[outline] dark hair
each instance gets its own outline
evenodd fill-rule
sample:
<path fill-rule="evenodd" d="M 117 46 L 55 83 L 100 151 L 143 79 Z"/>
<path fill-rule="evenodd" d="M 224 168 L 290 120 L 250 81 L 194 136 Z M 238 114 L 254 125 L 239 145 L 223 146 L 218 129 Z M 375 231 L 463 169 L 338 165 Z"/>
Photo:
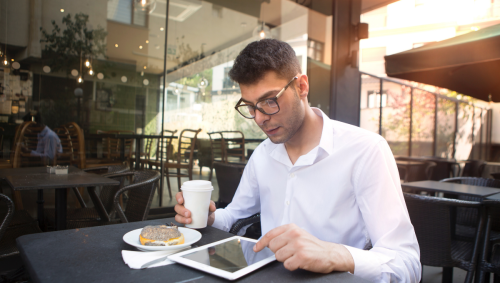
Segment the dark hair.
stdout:
<path fill-rule="evenodd" d="M 289 80 L 294 77 L 297 73 L 301 73 L 300 64 L 293 49 L 288 43 L 273 39 L 263 39 L 263 40 L 252 42 L 245 47 L 236 58 L 233 66 L 229 73 L 232 80 L 240 84 L 254 84 L 261 80 L 268 71 L 273 71 L 277 73 L 278 77 Z"/>

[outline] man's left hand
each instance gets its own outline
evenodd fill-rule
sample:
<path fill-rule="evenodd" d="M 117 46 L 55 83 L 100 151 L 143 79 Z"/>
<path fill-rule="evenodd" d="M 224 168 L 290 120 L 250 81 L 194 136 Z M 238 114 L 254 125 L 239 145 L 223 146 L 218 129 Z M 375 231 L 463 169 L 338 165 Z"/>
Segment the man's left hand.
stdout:
<path fill-rule="evenodd" d="M 259 240 L 253 248 L 255 252 L 262 250 L 266 246 L 274 252 L 277 260 L 284 263 L 284 267 L 291 271 L 298 269 L 298 268 L 314 272 L 327 273 L 334 271 L 348 271 L 354 274 L 354 261 L 351 254 L 343 245 L 322 241 L 318 239 L 294 224 L 287 224 L 271 230 Z"/>

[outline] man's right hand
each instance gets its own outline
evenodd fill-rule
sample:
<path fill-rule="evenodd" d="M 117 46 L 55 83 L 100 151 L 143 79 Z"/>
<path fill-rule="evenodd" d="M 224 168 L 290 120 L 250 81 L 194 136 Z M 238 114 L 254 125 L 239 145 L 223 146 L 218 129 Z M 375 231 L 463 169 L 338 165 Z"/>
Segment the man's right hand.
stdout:
<path fill-rule="evenodd" d="M 177 203 L 174 208 L 177 214 L 174 219 L 179 223 L 188 224 L 192 222 L 191 216 L 191 212 L 187 209 L 184 206 L 184 201 L 183 197 L 182 192 L 177 192 L 176 197 Z M 215 218 L 215 214 L 214 213 L 216 209 L 215 203 L 212 201 L 210 201 L 209 209 L 208 214 L 208 219 L 207 223 L 209 227 L 210 226 L 214 223 Z"/>

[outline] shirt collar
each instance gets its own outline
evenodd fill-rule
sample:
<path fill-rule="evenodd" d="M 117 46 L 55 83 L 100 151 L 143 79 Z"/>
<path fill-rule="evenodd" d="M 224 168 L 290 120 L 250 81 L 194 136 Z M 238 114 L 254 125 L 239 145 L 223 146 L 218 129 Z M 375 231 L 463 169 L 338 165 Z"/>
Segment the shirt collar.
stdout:
<path fill-rule="evenodd" d="M 333 127 L 332 122 L 328 116 L 324 112 L 317 108 L 311 107 L 315 114 L 323 118 L 323 124 L 321 137 L 319 145 L 313 149 L 307 154 L 300 157 L 294 165 L 292 164 L 290 160 L 284 144 L 274 144 L 268 138 L 264 144 L 267 149 L 269 154 L 272 158 L 288 167 L 310 165 L 322 159 L 320 155 L 320 149 L 330 156 L 333 152 Z"/>

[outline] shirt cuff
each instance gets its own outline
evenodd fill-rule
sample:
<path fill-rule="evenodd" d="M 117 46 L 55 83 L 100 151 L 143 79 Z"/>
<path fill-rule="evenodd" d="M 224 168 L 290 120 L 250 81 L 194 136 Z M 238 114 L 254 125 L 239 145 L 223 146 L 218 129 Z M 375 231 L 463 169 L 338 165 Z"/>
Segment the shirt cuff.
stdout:
<path fill-rule="evenodd" d="M 231 227 L 227 227 L 224 215 L 224 209 L 217 209 L 214 213 L 215 218 L 214 220 L 214 224 L 213 222 L 212 227 L 228 232 L 229 232 L 230 228 Z"/>
<path fill-rule="evenodd" d="M 344 245 L 348 250 L 351 254 L 353 258 L 355 267 L 354 268 L 354 275 L 362 278 L 367 280 L 371 282 L 379 282 L 381 277 L 381 265 L 379 260 L 377 256 L 369 251 L 356 248 Z"/>

